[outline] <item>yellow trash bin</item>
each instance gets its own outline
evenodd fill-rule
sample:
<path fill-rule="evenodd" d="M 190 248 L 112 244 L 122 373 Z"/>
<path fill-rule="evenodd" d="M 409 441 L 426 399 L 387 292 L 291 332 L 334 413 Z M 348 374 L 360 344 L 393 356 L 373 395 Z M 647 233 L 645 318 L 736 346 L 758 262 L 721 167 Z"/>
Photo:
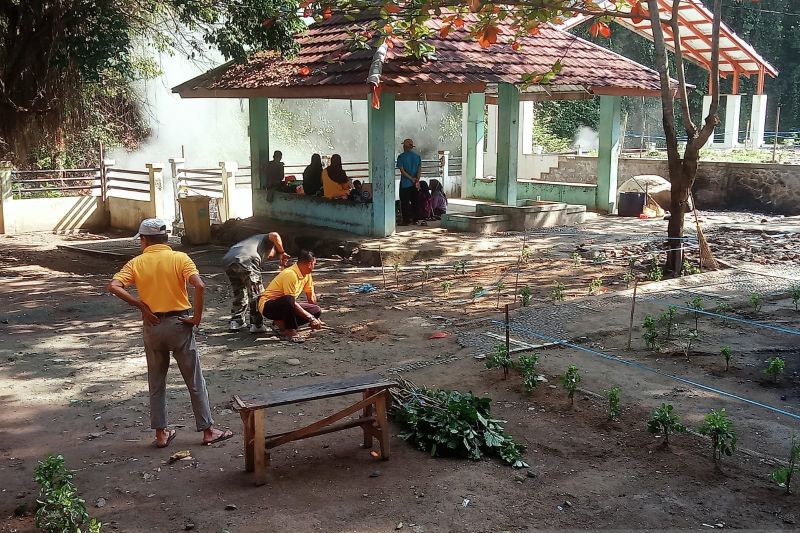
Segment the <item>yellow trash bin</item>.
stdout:
<path fill-rule="evenodd" d="M 178 199 L 183 219 L 186 238 L 189 244 L 204 244 L 210 242 L 211 236 L 209 207 L 210 197 L 206 196 L 186 196 Z"/>

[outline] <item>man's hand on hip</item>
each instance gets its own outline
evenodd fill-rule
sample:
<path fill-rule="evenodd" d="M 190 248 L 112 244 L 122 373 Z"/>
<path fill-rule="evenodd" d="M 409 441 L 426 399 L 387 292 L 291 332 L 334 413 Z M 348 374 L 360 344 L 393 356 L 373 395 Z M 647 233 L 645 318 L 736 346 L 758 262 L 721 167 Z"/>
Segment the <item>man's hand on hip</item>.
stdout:
<path fill-rule="evenodd" d="M 160 322 L 160 318 L 153 313 L 147 304 L 140 302 L 139 309 L 141 310 L 142 316 L 144 321 L 151 325 L 158 325 Z"/>
<path fill-rule="evenodd" d="M 193 316 L 183 317 L 179 317 L 179 320 L 185 324 L 188 324 L 194 326 L 199 326 L 202 317 L 199 315 L 191 315 Z"/>

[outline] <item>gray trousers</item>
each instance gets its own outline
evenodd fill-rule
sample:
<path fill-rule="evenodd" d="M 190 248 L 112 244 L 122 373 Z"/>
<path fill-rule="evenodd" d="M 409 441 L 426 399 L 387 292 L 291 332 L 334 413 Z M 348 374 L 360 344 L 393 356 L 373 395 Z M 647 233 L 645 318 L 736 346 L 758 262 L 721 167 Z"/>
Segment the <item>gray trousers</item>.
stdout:
<path fill-rule="evenodd" d="M 170 362 L 170 353 L 174 357 L 189 392 L 197 430 L 201 432 L 214 424 L 210 410 L 207 389 L 200 365 L 193 327 L 180 321 L 178 316 L 161 317 L 159 325 L 151 325 L 145 322 L 143 329 L 144 342 L 148 371 L 151 429 L 163 429 L 167 427 L 166 395 L 166 377 Z M 189 316 L 188 312 L 183 316 Z"/>

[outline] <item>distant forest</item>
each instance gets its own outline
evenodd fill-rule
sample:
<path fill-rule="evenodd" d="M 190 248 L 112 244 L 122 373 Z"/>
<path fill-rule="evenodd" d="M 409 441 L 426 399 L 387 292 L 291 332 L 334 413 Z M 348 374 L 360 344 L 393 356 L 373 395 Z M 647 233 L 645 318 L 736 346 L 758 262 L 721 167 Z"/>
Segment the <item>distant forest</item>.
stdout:
<path fill-rule="evenodd" d="M 765 91 L 768 96 L 767 140 L 771 142 L 771 133 L 775 128 L 776 108 L 781 107 L 780 132 L 795 132 L 800 131 L 800 0 L 727 0 L 723 8 L 723 21 L 780 72 L 777 78 L 766 77 Z M 580 126 L 597 127 L 599 103 L 595 100 L 584 102 L 547 102 L 539 105 L 542 114 L 550 117 L 546 133 L 561 138 L 571 138 Z M 587 23 L 573 30 L 575 34 L 601 45 L 648 66 L 654 65 L 652 43 L 619 25 L 613 25 L 610 39 L 590 37 Z M 638 141 L 630 136 L 641 134 L 652 136 L 654 141 L 662 135 L 660 101 L 655 98 L 626 98 L 624 104 L 628 117 L 627 130 L 629 134 L 628 143 L 634 144 Z M 693 64 L 687 66 L 687 80 L 697 87 L 689 94 L 695 120 L 699 120 L 702 109 L 702 96 L 708 92 L 708 72 Z M 754 75 L 751 79 L 740 77 L 739 94 L 753 95 L 757 81 Z M 742 101 L 740 130 L 744 130 L 750 117 L 751 99 L 745 96 Z M 723 94 L 731 92 L 731 77 L 722 81 L 721 90 Z M 783 133 L 782 138 L 790 137 L 790 133 Z M 711 0 L 703 0 L 707 6 Z"/>

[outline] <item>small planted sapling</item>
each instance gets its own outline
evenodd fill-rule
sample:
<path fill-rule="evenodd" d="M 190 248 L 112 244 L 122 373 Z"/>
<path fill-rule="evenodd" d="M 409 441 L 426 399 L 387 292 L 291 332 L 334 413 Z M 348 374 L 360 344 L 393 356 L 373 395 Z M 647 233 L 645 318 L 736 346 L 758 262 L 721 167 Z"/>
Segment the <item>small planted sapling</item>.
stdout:
<path fill-rule="evenodd" d="M 714 461 L 717 468 L 723 455 L 731 456 L 736 448 L 736 436 L 734 430 L 733 424 L 728 418 L 724 408 L 719 410 L 713 410 L 705 416 L 703 424 L 698 429 L 701 434 L 707 436 L 711 439 Z"/>
<path fill-rule="evenodd" d="M 621 411 L 620 404 L 620 399 L 621 389 L 619 386 L 615 386 L 607 390 L 604 390 L 603 393 L 608 400 L 607 412 L 609 420 L 618 420 Z"/>
<path fill-rule="evenodd" d="M 681 424 L 678 416 L 673 413 L 673 406 L 670 404 L 663 403 L 658 408 L 653 411 L 646 427 L 650 433 L 656 434 L 660 433 L 664 435 L 664 444 L 669 446 L 669 437 L 671 433 L 683 433 L 687 431 L 686 425 Z"/>
<path fill-rule="evenodd" d="M 522 375 L 523 386 L 526 392 L 529 392 L 536 388 L 538 381 L 538 375 L 536 368 L 539 359 L 539 355 L 536 351 L 532 353 L 520 355 L 518 365 Z"/>
<path fill-rule="evenodd" d="M 592 263 L 596 265 L 601 265 L 607 262 L 607 256 L 604 252 L 600 252 L 593 256 Z"/>
<path fill-rule="evenodd" d="M 795 311 L 798 311 L 800 304 L 800 285 L 796 285 L 791 288 L 790 293 L 791 298 L 794 305 Z"/>
<path fill-rule="evenodd" d="M 507 379 L 509 370 L 512 365 L 512 363 L 509 352 L 505 344 L 500 343 L 496 346 L 494 352 L 486 360 L 486 366 L 488 369 L 501 368 L 503 369 L 503 379 Z"/>
<path fill-rule="evenodd" d="M 648 349 L 656 351 L 660 348 L 659 337 L 655 318 L 651 315 L 647 313 L 642 323 L 642 327 L 644 331 L 642 335 Z"/>
<path fill-rule="evenodd" d="M 695 323 L 695 330 L 699 329 L 699 317 L 702 311 L 704 311 L 703 302 L 701 297 L 697 296 L 686 302 L 687 307 L 689 308 L 688 314 L 690 314 L 693 316 Z"/>
<path fill-rule="evenodd" d="M 778 383 L 784 371 L 785 367 L 785 362 L 782 358 L 778 357 L 771 357 L 766 361 L 767 365 L 766 370 L 765 368 L 764 373 L 771 377 L 775 383 Z"/>
<path fill-rule="evenodd" d="M 682 264 L 681 275 L 683 276 L 687 276 L 701 273 L 700 269 L 687 260 L 684 260 Z"/>
<path fill-rule="evenodd" d="M 396 262 L 393 266 L 394 274 L 395 275 L 396 289 L 399 289 L 399 276 L 400 264 Z"/>
<path fill-rule="evenodd" d="M 473 288 L 470 294 L 472 301 L 473 304 L 475 304 L 476 299 L 481 296 L 485 293 L 485 289 L 482 286 L 478 285 Z"/>
<path fill-rule="evenodd" d="M 595 278 L 590 282 L 589 287 L 589 294 L 593 294 L 597 292 L 602 288 L 603 284 L 603 282 L 601 278 Z"/>
<path fill-rule="evenodd" d="M 634 274 L 630 272 L 625 272 L 622 277 L 622 281 L 626 284 L 626 288 L 630 288 L 630 283 L 632 283 L 636 278 Z"/>
<path fill-rule="evenodd" d="M 670 342 L 671 334 L 675 325 L 675 318 L 677 311 L 677 306 L 669 306 L 667 310 L 660 315 L 659 321 L 666 326 L 666 331 L 665 342 Z"/>
<path fill-rule="evenodd" d="M 522 302 L 522 307 L 527 307 L 530 303 L 532 293 L 531 289 L 529 285 L 524 285 L 520 291 Z"/>
<path fill-rule="evenodd" d="M 496 308 L 500 308 L 500 300 L 502 292 L 506 287 L 506 284 L 502 281 L 498 281 L 495 288 L 496 288 L 497 294 L 497 299 Z"/>
<path fill-rule="evenodd" d="M 721 355 L 724 357 L 726 365 L 726 369 L 724 370 L 728 371 L 729 370 L 730 362 L 732 358 L 732 351 L 730 347 L 728 346 L 722 346 L 720 350 Z"/>
<path fill-rule="evenodd" d="M 663 280 L 663 270 L 662 266 L 658 263 L 658 258 L 654 256 L 651 261 L 647 273 L 647 279 L 655 282 Z"/>
<path fill-rule="evenodd" d="M 449 280 L 446 280 L 441 283 L 441 286 L 443 291 L 444 297 L 448 297 L 453 284 L 453 282 Z"/>
<path fill-rule="evenodd" d="M 571 254 L 571 258 L 573 266 L 574 267 L 576 268 L 581 266 L 582 262 L 582 258 L 580 254 L 576 251 Z"/>
<path fill-rule="evenodd" d="M 788 464 L 777 469 L 771 473 L 771 479 L 777 483 L 781 487 L 785 488 L 787 494 L 791 494 L 791 481 L 794 473 L 797 467 L 797 463 L 800 462 L 800 441 L 797 434 L 793 433 L 791 437 L 790 450 Z"/>
<path fill-rule="evenodd" d="M 750 295 L 750 303 L 753 310 L 754 314 L 758 314 L 760 312 L 763 305 L 762 298 L 760 294 L 756 292 L 752 292 Z"/>
<path fill-rule="evenodd" d="M 565 288 L 566 288 L 564 284 L 560 282 L 556 282 L 553 288 L 551 293 L 553 301 L 565 301 Z"/>
<path fill-rule="evenodd" d="M 429 280 L 431 270 L 431 266 L 430 265 L 426 265 L 423 269 L 422 282 L 421 290 L 424 292 L 425 283 Z"/>
<path fill-rule="evenodd" d="M 572 406 L 574 406 L 574 395 L 581 380 L 581 377 L 577 368 L 575 365 L 570 365 L 565 373 L 562 377 L 562 384 L 567 392 Z"/>
<path fill-rule="evenodd" d="M 693 330 L 688 330 L 685 337 L 684 342 L 684 353 L 688 361 L 688 359 L 692 352 L 692 346 L 699 338 L 699 331 L 695 329 Z"/>
<path fill-rule="evenodd" d="M 531 259 L 533 255 L 533 251 L 530 247 L 524 246 L 522 247 L 520 254 L 520 263 L 528 263 L 530 259 Z"/>
<path fill-rule="evenodd" d="M 715 307 L 715 312 L 718 314 L 723 314 L 728 313 L 733 311 L 733 309 L 728 303 L 724 302 L 719 302 Z"/>

